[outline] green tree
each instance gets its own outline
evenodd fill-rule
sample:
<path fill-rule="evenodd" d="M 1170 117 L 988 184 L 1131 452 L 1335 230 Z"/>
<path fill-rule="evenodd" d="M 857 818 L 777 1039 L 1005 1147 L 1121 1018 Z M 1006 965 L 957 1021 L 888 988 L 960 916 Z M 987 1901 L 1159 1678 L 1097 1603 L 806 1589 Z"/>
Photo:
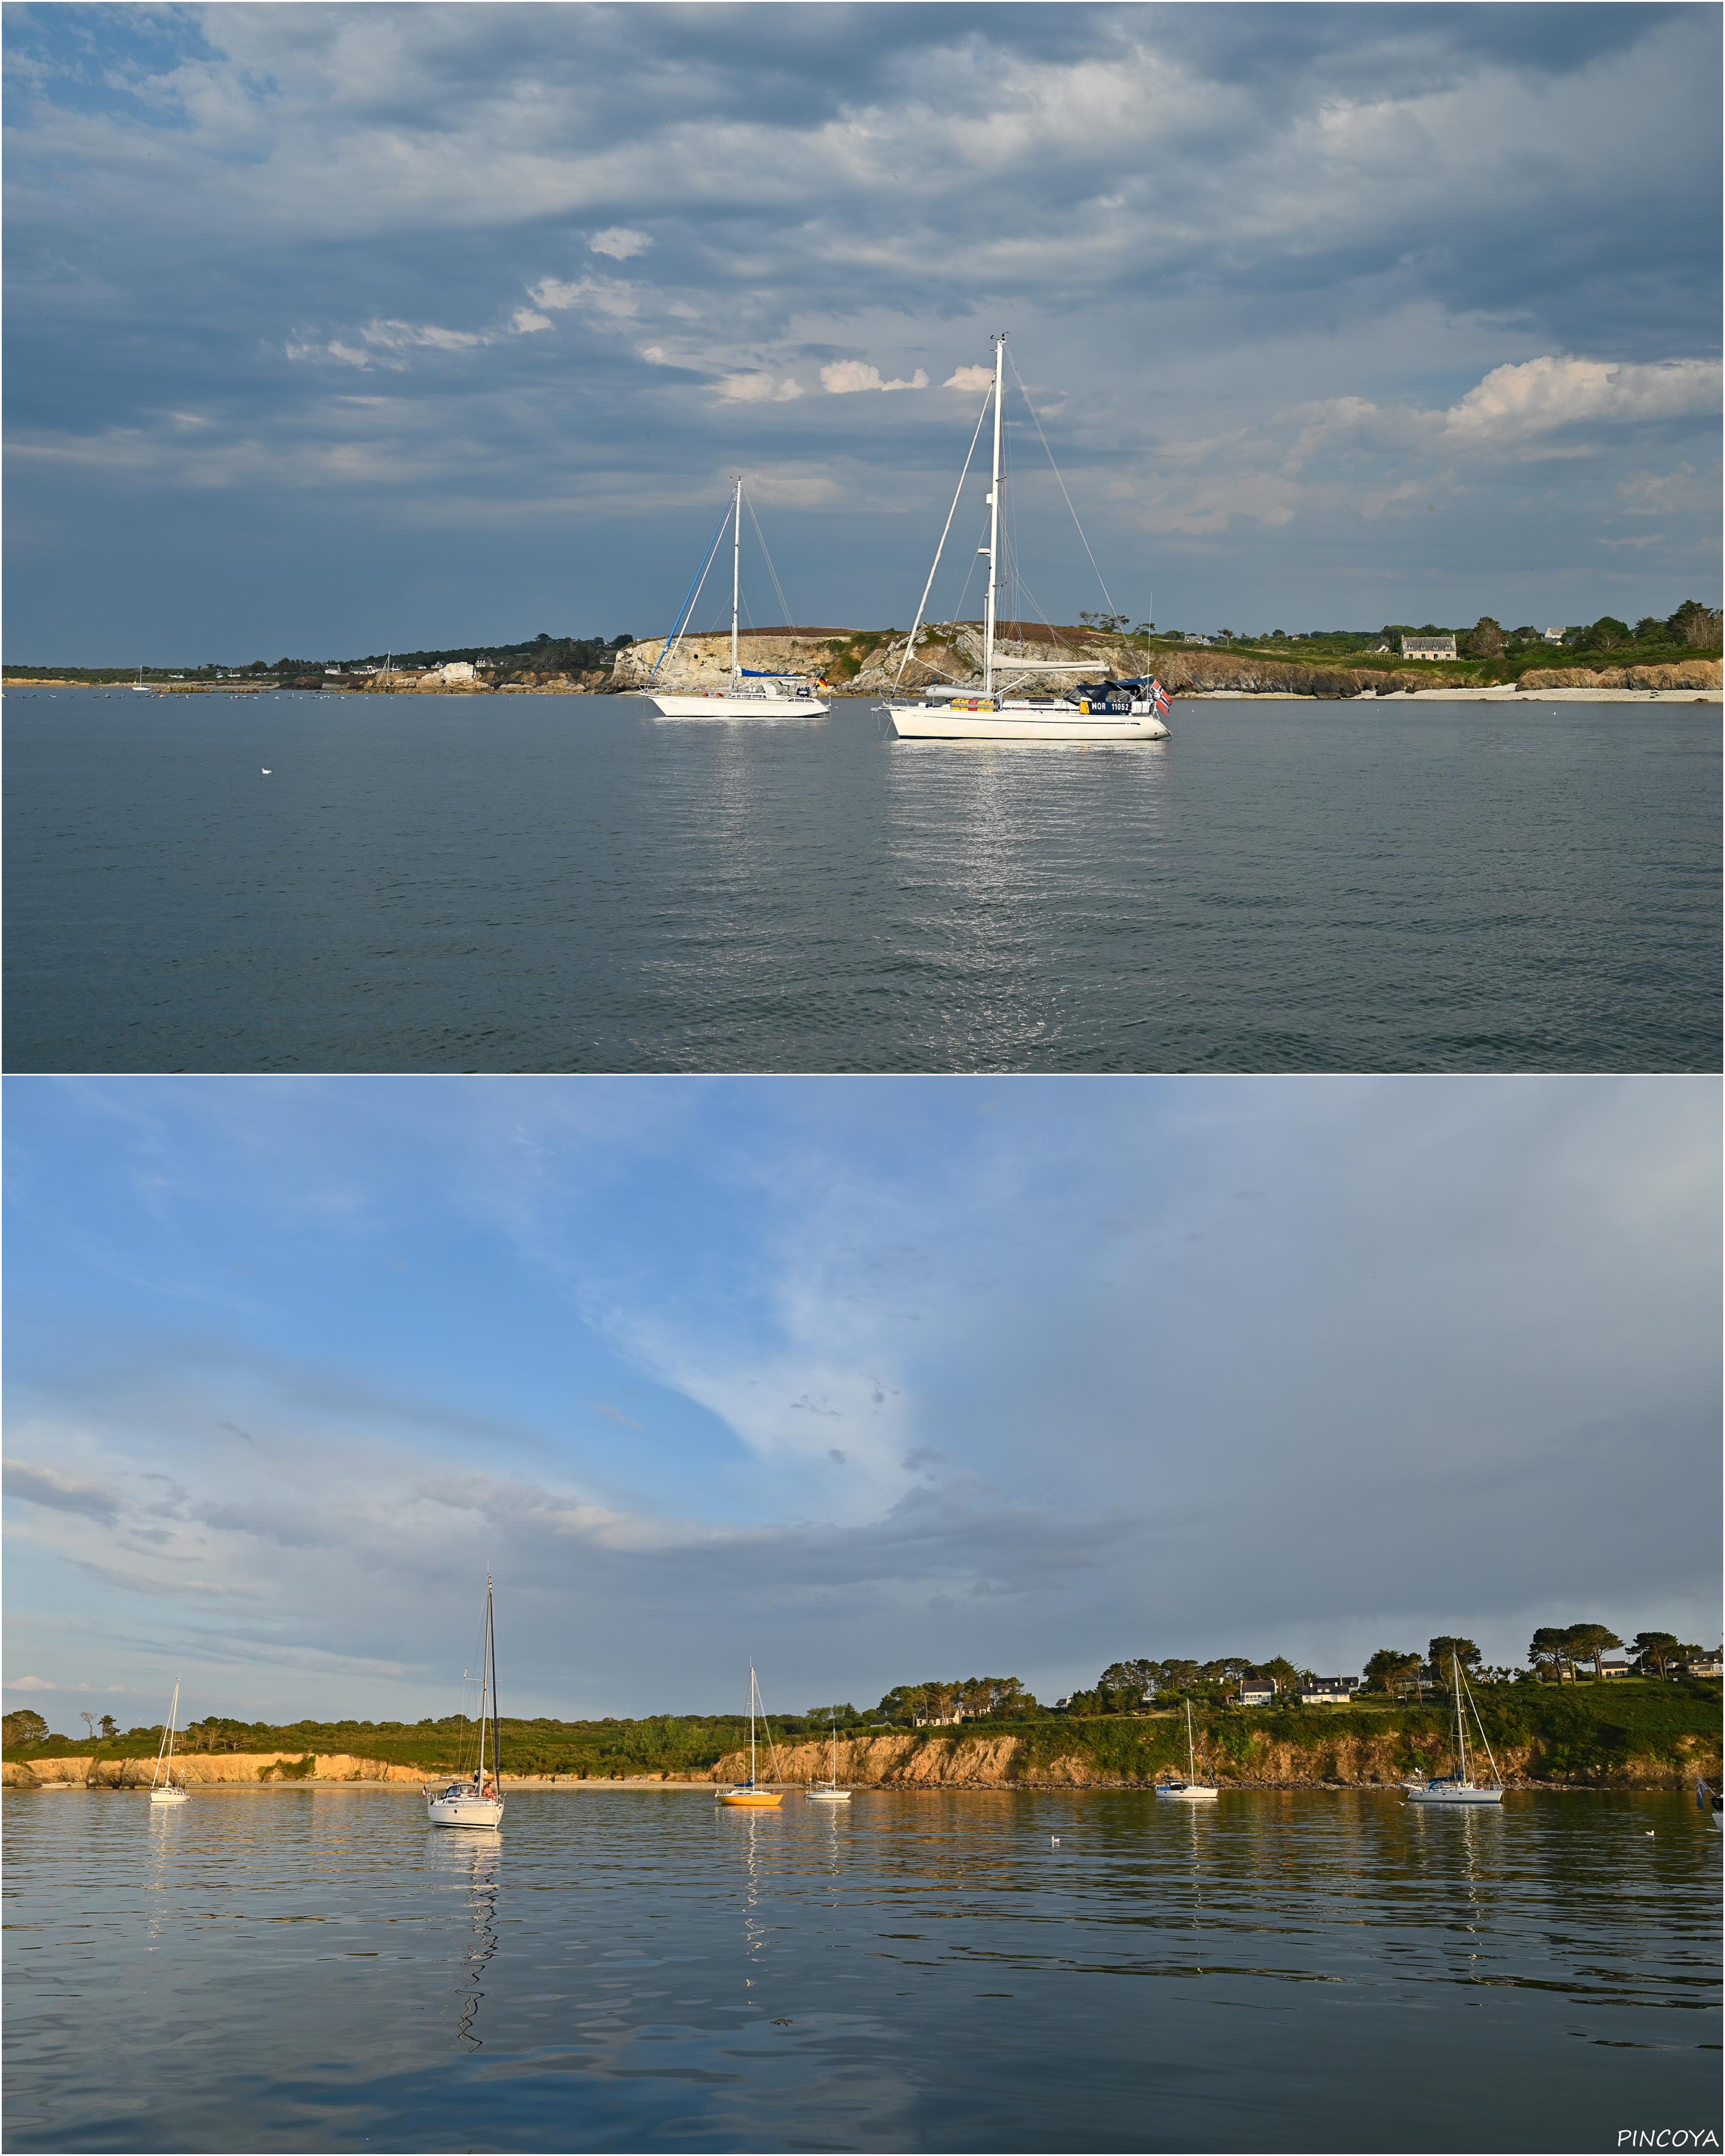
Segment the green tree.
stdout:
<path fill-rule="evenodd" d="M 1481 658 L 1492 658 L 1500 655 L 1505 649 L 1506 637 L 1501 624 L 1491 617 L 1481 617 L 1472 630 L 1463 639 L 1463 648 L 1466 655 Z"/>
<path fill-rule="evenodd" d="M 49 1736 L 49 1727 L 44 1717 L 36 1711 L 25 1708 L 7 1712 L 0 1721 L 0 1740 L 6 1746 L 40 1743 Z"/>
<path fill-rule="evenodd" d="M 1666 623 L 1650 615 L 1637 621 L 1634 631 L 1634 639 L 1638 644 L 1658 644 L 1665 641 L 1666 631 Z"/>
<path fill-rule="evenodd" d="M 1286 1657 L 1278 1656 L 1258 1666 L 1255 1673 L 1275 1681 L 1280 1692 L 1286 1693 L 1299 1688 L 1302 1674 Z"/>
<path fill-rule="evenodd" d="M 1453 1684 L 1452 1659 L 1459 1661 L 1464 1672 L 1478 1666 L 1481 1660 L 1481 1651 L 1474 1642 L 1462 1636 L 1440 1635 L 1430 1640 L 1427 1652 L 1427 1659 L 1434 1681 L 1447 1688 Z"/>
<path fill-rule="evenodd" d="M 1529 1646 L 1527 1658 L 1535 1671 L 1543 1679 L 1560 1682 L 1572 1672 L 1572 1658 L 1568 1649 L 1567 1631 L 1563 1628 L 1547 1626 L 1537 1629 Z"/>
<path fill-rule="evenodd" d="M 1375 1650 L 1364 1665 L 1363 1674 L 1366 1689 L 1395 1696 L 1404 1686 L 1417 1679 L 1421 1668 L 1421 1658 L 1417 1652 L 1382 1648 Z"/>
<path fill-rule="evenodd" d="M 1632 634 L 1627 624 L 1616 618 L 1606 616 L 1600 618 L 1584 629 L 1577 639 L 1577 649 L 1604 653 L 1620 648 L 1632 641 Z"/>
<path fill-rule="evenodd" d="M 1572 1665 L 1590 1659 L 1594 1663 L 1595 1680 L 1599 1677 L 1599 1659 L 1605 1649 L 1619 1647 L 1623 1642 L 1606 1627 L 1596 1623 L 1580 1623 L 1564 1628 L 1564 1640 Z"/>
<path fill-rule="evenodd" d="M 1662 1679 L 1678 1657 L 1681 1644 L 1675 1635 L 1660 1631 L 1642 1631 L 1636 1634 L 1632 1643 L 1636 1661 L 1644 1672 L 1650 1672 Z"/>
<path fill-rule="evenodd" d="M 1684 602 L 1668 619 L 1666 626 L 1674 640 L 1692 648 L 1712 648 L 1721 641 L 1721 614 L 1718 609 L 1709 609 L 1693 599 Z"/>
<path fill-rule="evenodd" d="M 1160 1665 L 1147 1657 L 1122 1660 L 1107 1666 L 1098 1679 L 1096 1691 L 1116 1703 L 1109 1711 L 1129 1710 L 1140 1706 L 1158 1681 Z"/>
<path fill-rule="evenodd" d="M 105 1741 L 113 1738 L 117 1732 L 117 1723 L 111 1713 L 105 1713 L 100 1717 L 98 1725 L 101 1737 Z"/>

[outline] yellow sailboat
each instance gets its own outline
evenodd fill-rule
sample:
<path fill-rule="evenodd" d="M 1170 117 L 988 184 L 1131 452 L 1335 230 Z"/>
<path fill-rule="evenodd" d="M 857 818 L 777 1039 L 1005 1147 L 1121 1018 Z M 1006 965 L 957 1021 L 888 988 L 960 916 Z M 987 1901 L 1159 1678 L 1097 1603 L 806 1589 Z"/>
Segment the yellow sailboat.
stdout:
<path fill-rule="evenodd" d="M 749 1675 L 750 1772 L 747 1782 L 719 1792 L 719 1801 L 728 1805 L 763 1809 L 778 1807 L 783 1803 L 783 1791 L 759 1787 L 757 1779 L 757 1716 L 764 1725 L 766 1719 L 754 1666 L 751 1663 Z M 778 1764 L 769 1726 L 767 1731 L 776 1774 Z"/>

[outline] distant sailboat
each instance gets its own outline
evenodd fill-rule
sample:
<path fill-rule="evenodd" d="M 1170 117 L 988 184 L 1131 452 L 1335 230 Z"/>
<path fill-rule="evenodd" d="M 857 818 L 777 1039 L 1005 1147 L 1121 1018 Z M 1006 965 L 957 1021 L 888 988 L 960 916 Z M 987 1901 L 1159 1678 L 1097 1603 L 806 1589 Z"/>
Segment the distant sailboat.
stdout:
<path fill-rule="evenodd" d="M 732 512 L 721 522 L 697 580 L 684 605 L 649 678 L 645 694 L 665 717 L 732 719 L 825 715 L 829 706 L 819 700 L 808 676 L 743 668 L 740 662 L 739 614 L 741 595 L 741 517 L 744 498 L 741 475 L 736 480 Z M 725 690 L 679 692 L 655 689 L 652 684 L 680 644 L 728 521 L 733 525 L 733 586 L 731 634 L 730 684 Z"/>
<path fill-rule="evenodd" d="M 187 1801 L 188 1793 L 184 1787 L 176 1784 L 172 1778 L 172 1757 L 180 1685 L 176 1681 L 168 1718 L 161 1744 L 151 1792 L 151 1803 L 154 1805 L 177 1805 Z"/>
<path fill-rule="evenodd" d="M 1156 1784 L 1155 1794 L 1158 1798 L 1185 1802 L 1204 1802 L 1217 1799 L 1219 1790 L 1214 1786 L 1199 1782 L 1196 1775 L 1194 1743 L 1190 1699 L 1184 1702 L 1189 1740 L 1189 1778 L 1183 1781 L 1174 1779 Z"/>
<path fill-rule="evenodd" d="M 505 1802 L 501 1788 L 501 1738 L 496 1706 L 495 1658 L 492 1579 L 488 1573 L 480 1679 L 479 1745 L 476 1768 L 470 1780 L 451 1782 L 443 1791 L 425 1793 L 429 1824 L 442 1827 L 495 1828 L 501 1825 Z M 487 1736 L 490 1739 L 490 1766 L 487 1763 Z"/>
<path fill-rule="evenodd" d="M 1455 1772 L 1450 1775 L 1429 1778 L 1425 1782 L 1404 1784 L 1409 1801 L 1423 1804 L 1462 1805 L 1497 1804 L 1502 1803 L 1503 1792 L 1494 1758 L 1457 1657 L 1452 1652 L 1452 1684 L 1455 1704 Z M 1492 1779 L 1489 1784 L 1476 1784 L 1471 1778 L 1467 1754 L 1465 1712 L 1471 1710 L 1491 1769 Z"/>
<path fill-rule="evenodd" d="M 141 665 L 139 670 L 137 680 L 131 686 L 134 693 L 153 694 L 154 690 L 144 682 L 143 676 L 144 668 Z"/>
<path fill-rule="evenodd" d="M 831 1728 L 831 1755 L 829 1781 L 811 1785 L 807 1794 L 812 1801 L 830 1804 L 849 1803 L 852 1792 L 848 1789 L 839 1789 L 836 1780 L 836 1711 L 829 1711 L 829 1722 Z"/>
<path fill-rule="evenodd" d="M 751 1663 L 749 1671 L 750 1769 L 748 1781 L 719 1793 L 719 1801 L 729 1805 L 758 1808 L 777 1808 L 783 1801 L 783 1792 L 760 1788 L 757 1778 L 757 1715 L 764 1724 L 766 1719 L 754 1666 Z M 769 1748 L 773 1754 L 775 1773 L 778 1765 L 769 1727 L 768 1732 Z"/>

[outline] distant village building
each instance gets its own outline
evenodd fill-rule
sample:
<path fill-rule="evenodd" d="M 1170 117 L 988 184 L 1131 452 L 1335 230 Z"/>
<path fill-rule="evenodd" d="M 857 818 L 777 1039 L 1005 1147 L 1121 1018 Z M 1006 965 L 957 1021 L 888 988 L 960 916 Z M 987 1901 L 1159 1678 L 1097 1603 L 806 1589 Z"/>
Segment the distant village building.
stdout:
<path fill-rule="evenodd" d="M 1360 1682 L 1357 1677 L 1316 1678 L 1309 1681 L 1303 1686 L 1300 1695 L 1301 1704 L 1310 1706 L 1349 1704 Z"/>
<path fill-rule="evenodd" d="M 1274 1681 L 1266 1678 L 1248 1678 L 1242 1681 L 1240 1690 L 1240 1703 L 1244 1706 L 1257 1707 L 1272 1704 L 1276 1697 L 1277 1688 Z"/>
<path fill-rule="evenodd" d="M 1620 1651 L 1603 1653 L 1599 1659 L 1598 1672 L 1601 1679 L 1625 1678 L 1637 1674 L 1635 1667 L 1627 1655 Z"/>
<path fill-rule="evenodd" d="M 1715 1650 L 1711 1654 L 1686 1665 L 1684 1673 L 1691 1676 L 1717 1678 L 1725 1673 L 1725 1661 L 1722 1661 L 1720 1650 Z"/>
<path fill-rule="evenodd" d="M 1561 644 L 1567 632 L 1564 626 L 1546 627 L 1541 633 L 1543 640 L 1554 644 Z"/>
<path fill-rule="evenodd" d="M 1457 656 L 1455 639 L 1452 634 L 1442 637 L 1403 636 L 1400 640 L 1401 654 L 1404 658 L 1430 660 L 1455 660 Z"/>

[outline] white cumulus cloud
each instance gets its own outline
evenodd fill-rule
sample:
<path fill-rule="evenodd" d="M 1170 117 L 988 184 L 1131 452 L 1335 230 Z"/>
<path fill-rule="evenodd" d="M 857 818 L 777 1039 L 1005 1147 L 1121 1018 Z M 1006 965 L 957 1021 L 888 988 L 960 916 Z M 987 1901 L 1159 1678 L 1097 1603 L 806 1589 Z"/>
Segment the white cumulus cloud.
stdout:
<path fill-rule="evenodd" d="M 604 229 L 593 234 L 588 241 L 589 251 L 623 261 L 643 252 L 653 244 L 652 236 L 629 228 L 619 226 Z"/>
<path fill-rule="evenodd" d="M 971 393 L 983 392 L 992 388 L 993 378 L 993 369 L 979 365 L 961 366 L 942 383 L 941 387 Z"/>
<path fill-rule="evenodd" d="M 631 317 L 639 313 L 639 301 L 628 287 L 595 279 L 567 280 L 549 276 L 528 287 L 528 295 L 536 307 L 557 311 L 585 305 L 614 316 Z"/>
<path fill-rule="evenodd" d="M 791 377 L 778 382 L 769 371 L 743 372 L 721 377 L 717 385 L 721 400 L 748 403 L 793 401 L 804 393 L 799 384 Z"/>
<path fill-rule="evenodd" d="M 1615 363 L 1565 356 L 1548 356 L 1495 368 L 1445 413 L 1445 432 L 1457 444 L 1500 445 L 1584 423 L 1624 424 L 1693 415 L 1717 410 L 1721 395 L 1721 367 L 1717 361 L 1681 359 L 1647 364 Z"/>
<path fill-rule="evenodd" d="M 919 367 L 910 379 L 884 380 L 877 367 L 858 361 L 843 361 L 826 364 L 820 368 L 821 382 L 829 393 L 838 395 L 868 391 L 886 392 L 927 388 L 929 377 Z"/>
<path fill-rule="evenodd" d="M 514 311 L 511 319 L 511 331 L 517 334 L 528 334 L 551 329 L 552 324 L 547 316 L 530 308 L 521 307 Z"/>

